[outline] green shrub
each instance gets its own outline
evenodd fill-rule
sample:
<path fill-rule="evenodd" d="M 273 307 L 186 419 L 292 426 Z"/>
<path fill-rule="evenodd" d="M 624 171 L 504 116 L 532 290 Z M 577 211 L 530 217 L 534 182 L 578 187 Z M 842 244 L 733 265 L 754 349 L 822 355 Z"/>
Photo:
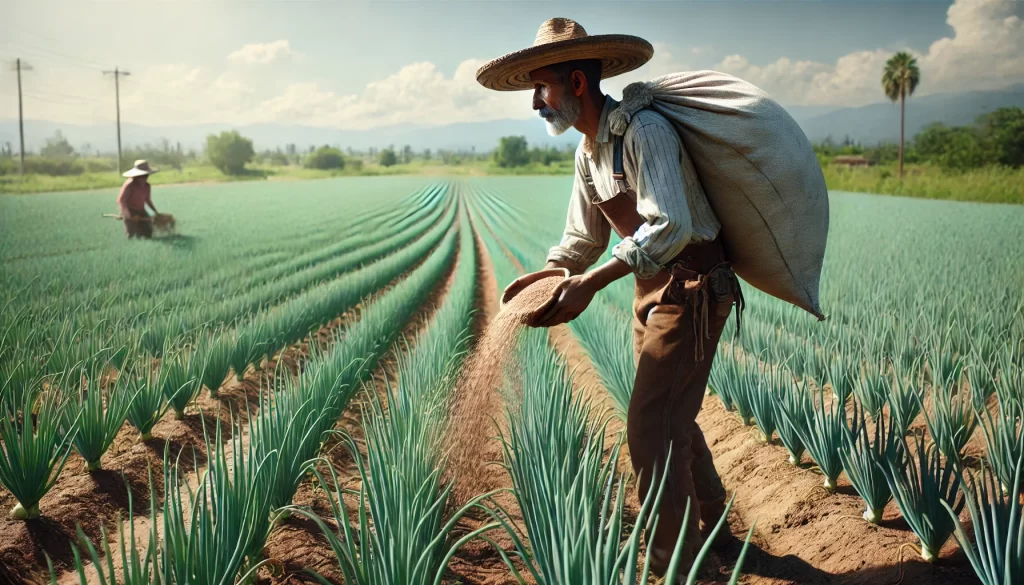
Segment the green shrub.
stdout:
<path fill-rule="evenodd" d="M 341 151 L 324 145 L 305 158 L 304 165 L 306 168 L 327 170 L 328 169 L 340 169 L 344 168 L 346 161 Z"/>
<path fill-rule="evenodd" d="M 236 131 L 223 132 L 218 135 L 209 135 L 207 139 L 206 154 L 211 163 L 223 173 L 231 175 L 243 174 L 245 170 L 245 165 L 253 160 L 255 154 L 252 141 L 242 136 Z"/>
<path fill-rule="evenodd" d="M 385 149 L 380 152 L 378 160 L 380 165 L 385 167 L 389 167 L 397 164 L 397 156 L 393 149 Z"/>

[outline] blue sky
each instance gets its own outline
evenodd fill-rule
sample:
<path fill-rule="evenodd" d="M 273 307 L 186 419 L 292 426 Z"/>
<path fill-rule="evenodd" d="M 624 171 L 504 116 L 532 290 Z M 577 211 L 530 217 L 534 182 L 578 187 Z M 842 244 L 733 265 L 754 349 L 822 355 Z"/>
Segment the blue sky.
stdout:
<path fill-rule="evenodd" d="M 712 68 L 735 74 L 763 87 L 786 105 L 856 106 L 884 99 L 878 88 L 881 63 L 896 50 L 909 50 L 918 55 L 924 73 L 920 93 L 1001 87 L 1024 81 L 1024 3 L 1005 0 L 907 1 L 538 2 L 531 1 L 365 2 L 291 1 L 187 1 L 143 2 L 64 0 L 0 0 L 0 12 L 8 16 L 0 25 L 0 59 L 25 58 L 35 69 L 24 76 L 27 117 L 82 123 L 109 121 L 111 82 L 100 70 L 118 65 L 132 72 L 121 87 L 125 120 L 161 125 L 206 122 L 253 123 L 297 123 L 346 129 L 408 123 L 442 125 L 446 123 L 531 116 L 527 95 L 489 93 L 475 85 L 472 74 L 483 61 L 531 43 L 538 25 L 551 16 L 573 17 L 594 34 L 617 32 L 640 35 L 656 45 L 655 59 L 645 69 L 606 84 L 612 95 L 627 82 L 677 70 Z M 0 118 L 16 114 L 14 75 L 0 76 Z"/>

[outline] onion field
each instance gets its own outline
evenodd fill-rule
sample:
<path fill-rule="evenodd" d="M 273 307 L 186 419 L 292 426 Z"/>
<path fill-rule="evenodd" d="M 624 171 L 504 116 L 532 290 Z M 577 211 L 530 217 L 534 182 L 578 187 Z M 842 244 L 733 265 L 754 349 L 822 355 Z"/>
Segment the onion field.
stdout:
<path fill-rule="evenodd" d="M 524 332 L 512 358 L 516 373 L 494 392 L 493 432 L 476 440 L 491 445 L 501 484 L 464 498 L 453 490 L 462 470 L 449 463 L 450 408 L 461 370 L 484 326 L 495 314 L 499 289 L 525 271 L 541 269 L 548 248 L 560 240 L 571 179 L 528 177 L 462 179 L 368 178 L 154 188 L 154 202 L 178 218 L 177 234 L 141 241 L 125 239 L 122 223 L 101 216 L 115 210 L 113 191 L 0 197 L 0 583 L 208 584 L 316 582 L 359 585 L 648 583 L 642 528 L 656 528 L 658 492 L 636 494 L 623 428 L 633 377 L 631 278 L 599 292 L 589 309 L 566 327 Z M 704 556 L 689 574 L 692 583 L 975 583 L 1009 585 L 1024 581 L 1024 208 L 832 193 L 830 235 L 822 283 L 823 322 L 746 285 L 743 318 L 726 326 L 699 421 L 733 502 L 716 529 L 734 541 Z"/>

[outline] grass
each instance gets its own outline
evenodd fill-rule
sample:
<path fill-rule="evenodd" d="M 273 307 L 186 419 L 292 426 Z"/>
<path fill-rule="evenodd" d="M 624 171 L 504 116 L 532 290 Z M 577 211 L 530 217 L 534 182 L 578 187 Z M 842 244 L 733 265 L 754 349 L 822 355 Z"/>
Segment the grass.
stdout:
<path fill-rule="evenodd" d="M 897 177 L 897 169 L 893 164 L 863 168 L 850 168 L 829 165 L 822 168 L 830 190 L 892 195 L 919 198 L 1001 203 L 1024 204 L 1024 168 L 989 167 L 963 172 L 948 170 L 930 165 L 907 165 L 902 183 Z M 244 175 L 226 175 L 210 165 L 185 167 L 179 170 L 165 168 L 150 178 L 153 185 L 256 180 L 304 180 L 346 176 L 411 175 L 438 176 L 481 176 L 514 175 L 563 176 L 573 174 L 574 161 L 558 161 L 548 165 L 533 163 L 520 167 L 501 167 L 489 160 L 470 160 L 452 164 L 420 159 L 386 168 L 376 164 L 351 165 L 343 170 L 308 169 L 300 166 L 251 165 Z M 118 188 L 125 180 L 117 173 L 106 171 L 67 176 L 53 176 L 27 173 L 22 181 L 17 175 L 0 175 L 0 193 L 30 194 L 34 193 Z"/>
<path fill-rule="evenodd" d="M 157 185 L 264 180 L 302 180 L 349 176 L 366 176 L 412 174 L 445 174 L 431 171 L 431 166 L 416 162 L 387 167 L 377 165 L 366 165 L 358 169 L 327 170 L 309 169 L 298 166 L 250 166 L 243 175 L 227 175 L 209 165 L 184 167 L 180 170 L 165 168 L 150 177 L 150 184 Z M 71 191 L 119 188 L 126 179 L 118 173 L 108 171 L 104 172 L 88 172 L 77 175 L 53 176 L 38 174 L 26 174 L 23 180 L 16 175 L 0 175 L 0 193 L 26 194 L 65 191 Z"/>
<path fill-rule="evenodd" d="M 1024 168 L 988 167 L 962 172 L 943 169 L 929 165 L 906 165 L 904 178 L 902 182 L 897 178 L 898 172 L 895 166 L 887 165 L 863 168 L 849 168 L 828 165 L 822 168 L 829 190 L 862 192 L 919 198 L 1018 204 L 1024 203 Z"/>

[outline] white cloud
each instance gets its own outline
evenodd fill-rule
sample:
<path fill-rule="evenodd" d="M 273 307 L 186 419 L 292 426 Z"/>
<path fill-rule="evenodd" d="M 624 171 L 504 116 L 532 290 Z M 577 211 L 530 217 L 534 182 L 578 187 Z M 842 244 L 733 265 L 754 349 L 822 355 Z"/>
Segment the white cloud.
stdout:
<path fill-rule="evenodd" d="M 247 44 L 227 56 L 228 61 L 235 63 L 266 65 L 287 58 L 295 58 L 302 55 L 293 50 L 288 40 L 278 40 L 273 42 L 263 43 Z"/>
<path fill-rule="evenodd" d="M 933 42 L 926 53 L 916 55 L 921 72 L 920 94 L 969 89 L 994 89 L 1024 79 L 1024 24 L 1015 14 L 1014 0 L 957 0 L 948 8 L 947 21 L 954 35 Z M 763 88 L 780 101 L 789 105 L 861 105 L 882 100 L 880 80 L 885 61 L 892 55 L 893 51 L 878 49 L 851 53 L 830 64 L 811 61 L 794 61 L 784 57 L 766 66 L 756 66 L 740 55 L 727 56 L 714 68 L 743 78 Z"/>
<path fill-rule="evenodd" d="M 288 86 L 282 94 L 261 103 L 256 109 L 268 121 L 285 119 L 291 122 L 348 129 L 360 129 L 401 124 L 436 126 L 454 123 L 513 118 L 527 118 L 533 115 L 527 92 L 504 93 L 486 90 L 475 81 L 475 71 L 483 61 L 467 60 L 460 64 L 451 78 L 446 76 L 430 62 L 414 63 L 383 79 L 372 82 L 359 94 L 339 95 L 314 83 L 301 83 Z"/>
<path fill-rule="evenodd" d="M 185 64 L 168 64 L 133 70 L 133 75 L 121 81 L 123 119 L 135 123 L 157 125 L 205 123 L 247 124 L 254 123 L 300 124 L 343 129 L 363 129 L 400 124 L 431 126 L 502 119 L 536 119 L 529 92 L 497 92 L 484 89 L 475 81 L 475 73 L 484 60 L 467 58 L 450 75 L 426 61 L 409 64 L 366 85 L 358 91 L 339 92 L 324 81 L 307 80 L 274 87 L 258 68 L 228 67 L 225 71 Z M 924 54 L 917 55 L 923 78 L 918 93 L 996 88 L 1024 80 L 1024 23 L 1014 15 L 1014 0 L 956 0 L 946 16 L 953 33 L 932 43 Z M 856 51 L 829 63 L 783 57 L 767 64 L 754 64 L 751 56 L 729 55 L 712 68 L 732 73 L 759 85 L 786 105 L 857 105 L 884 100 L 879 84 L 882 69 L 892 50 L 880 49 Z M 72 70 L 68 76 L 83 93 L 87 85 L 94 98 L 78 104 L 31 102 L 31 116 L 55 120 L 78 121 L 109 117 L 110 80 L 92 75 L 80 81 Z M 692 62 L 707 58 L 711 48 L 655 44 L 655 57 L 641 69 L 605 81 L 604 90 L 617 97 L 626 84 L 692 68 Z M 228 57 L 232 63 L 266 64 L 298 55 L 285 40 L 246 46 Z"/>

